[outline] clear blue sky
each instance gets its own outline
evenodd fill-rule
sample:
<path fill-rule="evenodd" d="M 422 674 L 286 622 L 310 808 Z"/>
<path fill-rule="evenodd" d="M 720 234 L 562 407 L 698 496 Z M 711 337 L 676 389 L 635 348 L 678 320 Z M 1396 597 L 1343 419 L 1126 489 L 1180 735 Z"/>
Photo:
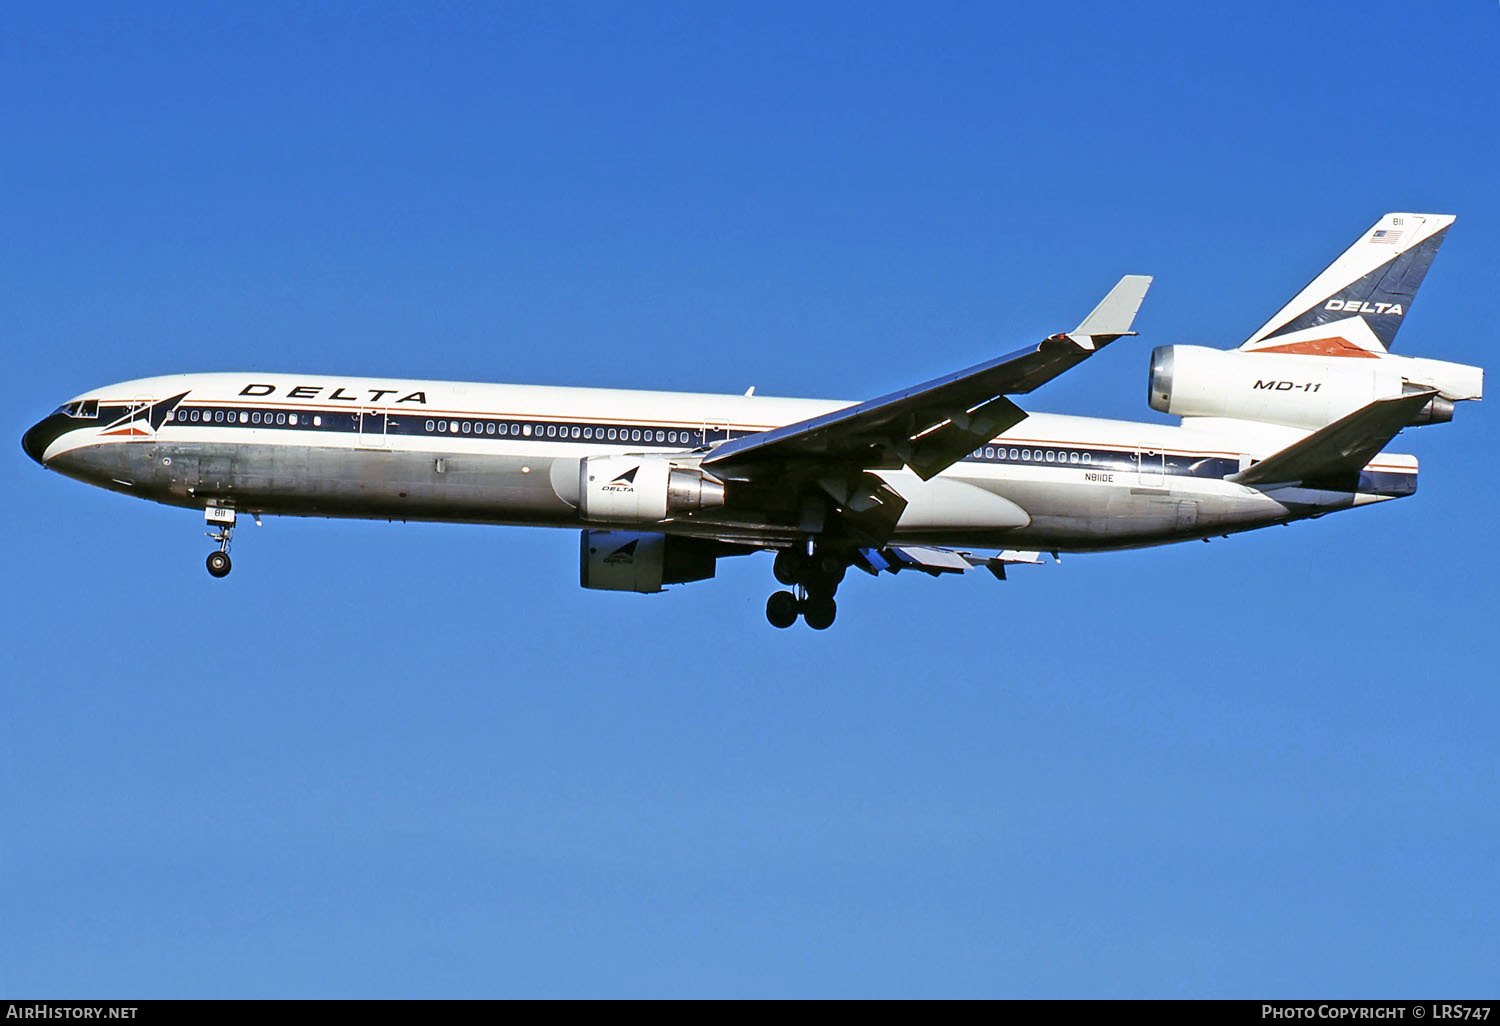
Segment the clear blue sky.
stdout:
<path fill-rule="evenodd" d="M 544 4 L 6 4 L 0 12 L 0 307 L 9 400 L 0 419 L 4 823 L 0 833 L 0 993 L 50 996 L 970 995 L 1471 996 L 1500 984 L 1500 696 L 1495 668 L 1494 415 L 1482 406 L 1398 440 L 1424 467 L 1415 498 L 1232 539 L 1016 569 L 1009 580 L 850 577 L 833 631 L 767 628 L 768 556 L 727 562 L 718 579 L 653 597 L 580 591 L 572 532 L 276 519 L 240 531 L 231 579 L 208 578 L 200 518 L 45 474 L 20 452 L 20 433 L 65 398 L 105 382 L 178 371 L 252 369 L 868 398 L 1070 328 L 1123 272 L 1158 276 L 1131 339 L 1028 398 L 1030 408 L 1143 419 L 1149 347 L 1175 341 L 1234 346 L 1385 210 L 1460 214 L 1397 343 L 1402 352 L 1494 366 L 1500 258 L 1500 13 L 1494 4 Z"/>

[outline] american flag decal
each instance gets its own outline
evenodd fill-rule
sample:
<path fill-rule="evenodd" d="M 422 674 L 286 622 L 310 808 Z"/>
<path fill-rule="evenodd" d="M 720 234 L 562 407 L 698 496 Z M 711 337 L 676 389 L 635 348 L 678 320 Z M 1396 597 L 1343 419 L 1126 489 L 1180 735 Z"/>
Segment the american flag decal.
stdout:
<path fill-rule="evenodd" d="M 1385 244 L 1396 244 L 1400 239 L 1403 233 L 1399 230 L 1388 230 L 1382 229 L 1374 232 L 1371 238 L 1371 242 Z"/>

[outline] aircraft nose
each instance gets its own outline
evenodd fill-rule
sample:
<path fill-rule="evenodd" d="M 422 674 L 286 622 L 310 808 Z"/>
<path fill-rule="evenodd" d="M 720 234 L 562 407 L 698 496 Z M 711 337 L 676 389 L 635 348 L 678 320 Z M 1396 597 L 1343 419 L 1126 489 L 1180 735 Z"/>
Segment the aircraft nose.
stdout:
<path fill-rule="evenodd" d="M 45 466 L 44 457 L 46 449 L 65 429 L 63 422 L 68 419 L 57 414 L 53 414 L 39 422 L 24 433 L 22 440 L 23 450 L 36 462 Z"/>

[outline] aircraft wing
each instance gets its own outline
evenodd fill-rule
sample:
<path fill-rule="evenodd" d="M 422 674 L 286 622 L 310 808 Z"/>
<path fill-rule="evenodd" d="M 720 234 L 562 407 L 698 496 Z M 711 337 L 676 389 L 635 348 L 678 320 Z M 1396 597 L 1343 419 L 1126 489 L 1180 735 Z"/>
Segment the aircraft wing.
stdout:
<path fill-rule="evenodd" d="M 1133 334 L 1130 327 L 1152 280 L 1149 276 L 1126 275 L 1073 332 L 1050 336 L 1037 344 L 994 360 L 822 416 L 723 443 L 702 459 L 702 468 L 726 480 L 750 480 L 770 465 L 806 464 L 826 469 L 897 469 L 907 465 L 924 480 L 934 477 L 977 446 L 1024 419 L 1027 414 L 1005 396 L 1028 393 L 1120 337 Z"/>
<path fill-rule="evenodd" d="M 1435 388 L 1374 401 L 1265 459 L 1225 479 L 1238 484 L 1259 487 L 1275 484 L 1315 483 L 1343 483 L 1358 478 L 1359 473 L 1403 427 L 1410 424 L 1424 405 L 1437 393 Z"/>

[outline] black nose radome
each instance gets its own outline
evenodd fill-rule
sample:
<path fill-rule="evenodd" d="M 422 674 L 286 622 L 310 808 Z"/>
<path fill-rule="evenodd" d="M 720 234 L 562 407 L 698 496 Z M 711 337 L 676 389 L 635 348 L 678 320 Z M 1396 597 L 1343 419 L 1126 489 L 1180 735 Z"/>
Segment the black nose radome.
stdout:
<path fill-rule="evenodd" d="M 22 448 L 33 460 L 45 466 L 43 458 L 47 447 L 71 426 L 70 419 L 59 414 L 53 414 L 36 424 L 23 435 Z"/>

